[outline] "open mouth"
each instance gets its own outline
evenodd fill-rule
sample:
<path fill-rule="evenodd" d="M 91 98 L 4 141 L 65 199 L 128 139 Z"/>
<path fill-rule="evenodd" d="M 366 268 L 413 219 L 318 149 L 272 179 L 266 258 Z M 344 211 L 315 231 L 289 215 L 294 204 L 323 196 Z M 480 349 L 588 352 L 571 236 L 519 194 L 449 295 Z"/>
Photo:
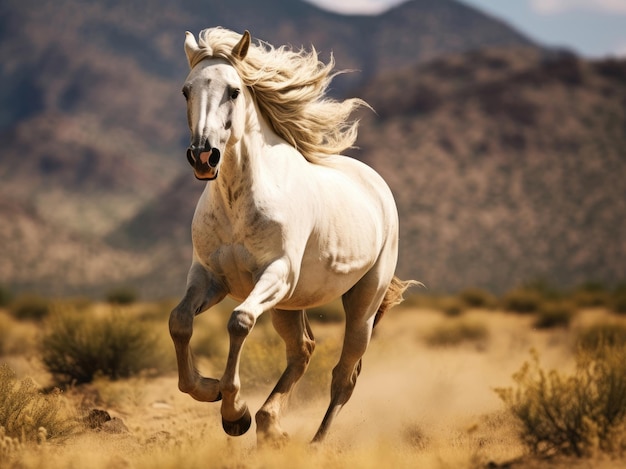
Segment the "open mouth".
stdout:
<path fill-rule="evenodd" d="M 214 180 L 217 176 L 219 171 L 217 167 L 221 158 L 220 151 L 216 148 L 206 147 L 204 148 L 193 148 L 191 147 L 187 149 L 187 158 L 190 164 L 194 169 L 195 177 L 200 180 Z"/>

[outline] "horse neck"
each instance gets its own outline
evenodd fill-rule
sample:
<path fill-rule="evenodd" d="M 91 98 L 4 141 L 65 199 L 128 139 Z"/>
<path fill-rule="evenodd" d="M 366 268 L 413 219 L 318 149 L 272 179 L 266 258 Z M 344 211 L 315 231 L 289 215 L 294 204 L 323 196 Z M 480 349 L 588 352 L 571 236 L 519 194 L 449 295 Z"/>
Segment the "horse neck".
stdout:
<path fill-rule="evenodd" d="M 215 190 L 219 192 L 222 198 L 232 203 L 233 194 L 238 194 L 238 199 L 250 195 L 256 181 L 263 178 L 263 173 L 269 169 L 265 161 L 265 150 L 272 140 L 278 138 L 271 129 L 267 122 L 260 113 L 255 103 L 251 99 L 247 111 L 245 128 L 242 138 L 236 143 L 226 149 L 219 175 L 214 186 Z"/>

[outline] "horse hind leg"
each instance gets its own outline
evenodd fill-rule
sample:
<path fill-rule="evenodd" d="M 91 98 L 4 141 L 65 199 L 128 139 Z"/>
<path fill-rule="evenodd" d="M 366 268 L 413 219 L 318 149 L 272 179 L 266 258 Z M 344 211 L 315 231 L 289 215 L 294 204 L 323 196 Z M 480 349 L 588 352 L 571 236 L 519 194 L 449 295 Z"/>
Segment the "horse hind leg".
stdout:
<path fill-rule="evenodd" d="M 305 310 L 291 311 L 273 310 L 271 314 L 273 326 L 285 343 L 286 349 L 287 366 L 273 390 L 255 417 L 257 428 L 257 439 L 259 443 L 279 443 L 287 439 L 287 435 L 280 426 L 280 418 L 290 395 L 295 385 L 305 372 L 315 347 L 315 343 Z"/>
<path fill-rule="evenodd" d="M 361 370 L 362 358 L 370 342 L 376 312 L 384 297 L 386 286 L 379 286 L 378 277 L 375 272 L 371 271 L 343 296 L 343 304 L 346 315 L 346 319 L 343 346 L 340 358 L 332 373 L 330 404 L 319 428 L 312 441 L 319 442 L 324 439 L 333 420 L 350 398 Z"/>
<path fill-rule="evenodd" d="M 324 439 L 332 422 L 352 394 L 362 367 L 362 357 L 368 346 L 374 328 L 387 310 L 402 301 L 402 293 L 410 286 L 417 282 L 404 282 L 393 276 L 390 281 L 381 283 L 377 271 L 371 271 L 348 292 L 343 297 L 343 303 L 346 314 L 346 323 L 343 348 L 339 362 L 333 370 L 331 386 L 331 403 L 312 442 L 318 442 Z"/>

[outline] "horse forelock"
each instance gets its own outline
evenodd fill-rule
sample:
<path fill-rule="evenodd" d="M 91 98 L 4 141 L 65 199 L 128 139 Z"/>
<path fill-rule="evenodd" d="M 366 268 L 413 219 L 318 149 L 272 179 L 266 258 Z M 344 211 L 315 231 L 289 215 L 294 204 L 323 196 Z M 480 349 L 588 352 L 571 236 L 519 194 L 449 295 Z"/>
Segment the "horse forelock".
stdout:
<path fill-rule="evenodd" d="M 359 99 L 336 100 L 326 97 L 326 91 L 333 77 L 334 59 L 325 64 L 319 61 L 317 51 L 313 48 L 309 53 L 303 49 L 296 51 L 286 47 L 275 48 L 266 43 L 251 44 L 247 56 L 241 61 L 233 56 L 232 51 L 242 35 L 217 26 L 203 31 L 199 34 L 198 49 L 190 60 L 191 69 L 208 57 L 225 59 L 236 69 L 244 85 L 250 89 L 259 109 L 277 134 L 298 150 L 309 162 L 322 163 L 325 156 L 340 153 L 353 145 L 357 135 L 358 121 L 350 121 L 350 114 L 356 109 L 367 104 Z"/>

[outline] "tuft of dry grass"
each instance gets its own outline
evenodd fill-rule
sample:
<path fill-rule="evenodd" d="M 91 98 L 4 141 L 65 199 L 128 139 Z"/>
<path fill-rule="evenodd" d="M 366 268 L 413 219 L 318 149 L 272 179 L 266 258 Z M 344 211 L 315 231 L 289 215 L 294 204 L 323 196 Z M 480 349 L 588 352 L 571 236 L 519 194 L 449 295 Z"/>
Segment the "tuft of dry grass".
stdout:
<path fill-rule="evenodd" d="M 0 426 L 5 443 L 9 446 L 13 445 L 10 440 L 17 439 L 23 443 L 38 442 L 65 437 L 70 435 L 75 431 L 77 424 L 65 400 L 58 389 L 54 390 L 48 394 L 44 394 L 30 377 L 18 381 L 14 372 L 5 364 L 0 364 Z"/>

